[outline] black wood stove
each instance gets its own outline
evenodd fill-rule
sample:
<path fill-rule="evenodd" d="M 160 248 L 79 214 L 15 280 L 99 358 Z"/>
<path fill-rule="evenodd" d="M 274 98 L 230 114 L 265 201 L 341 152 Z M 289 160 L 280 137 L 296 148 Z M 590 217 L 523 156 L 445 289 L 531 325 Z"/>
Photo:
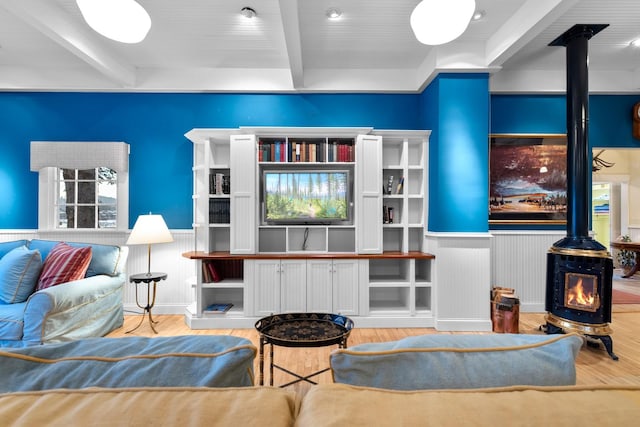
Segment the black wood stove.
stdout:
<path fill-rule="evenodd" d="M 614 353 L 609 324 L 611 320 L 613 263 L 611 255 L 604 246 L 590 237 L 588 225 L 590 206 L 589 178 L 591 173 L 588 138 L 588 40 L 609 25 L 577 24 L 553 41 L 549 46 L 565 46 L 567 63 L 567 203 L 567 236 L 553 244 L 547 255 L 547 270 L 545 307 L 547 312 L 545 329 L 547 333 L 578 332 L 590 338 L 589 344 L 597 346 L 600 339 L 608 353 L 615 360 L 619 359 Z"/>

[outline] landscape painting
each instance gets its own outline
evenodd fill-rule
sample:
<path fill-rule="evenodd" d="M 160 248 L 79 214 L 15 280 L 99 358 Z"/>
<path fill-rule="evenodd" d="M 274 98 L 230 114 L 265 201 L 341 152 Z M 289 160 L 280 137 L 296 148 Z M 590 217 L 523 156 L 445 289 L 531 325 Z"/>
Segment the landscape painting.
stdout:
<path fill-rule="evenodd" d="M 567 212 L 567 141 L 565 135 L 490 135 L 490 179 L 489 202 L 489 223 L 565 223 Z"/>

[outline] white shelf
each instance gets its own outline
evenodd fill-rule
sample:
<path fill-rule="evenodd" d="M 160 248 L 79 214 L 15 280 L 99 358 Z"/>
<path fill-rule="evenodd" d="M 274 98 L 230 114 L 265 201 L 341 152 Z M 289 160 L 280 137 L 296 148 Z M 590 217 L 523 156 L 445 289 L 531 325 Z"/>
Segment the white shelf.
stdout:
<path fill-rule="evenodd" d="M 375 279 L 370 279 L 369 284 L 370 288 L 391 288 L 400 287 L 405 288 L 410 286 L 410 281 L 397 281 L 397 278 L 393 277 L 383 278 L 385 277 L 378 277 Z"/>
<path fill-rule="evenodd" d="M 202 282 L 202 288 L 207 289 L 213 289 L 236 288 L 241 288 L 245 285 L 242 279 L 226 279 L 219 282 Z"/>
<path fill-rule="evenodd" d="M 426 172 L 424 168 L 426 164 L 427 143 L 425 135 L 410 132 L 404 133 L 397 131 L 379 131 L 382 138 L 382 170 L 383 188 L 387 194 L 383 194 L 383 209 L 386 213 L 388 208 L 393 208 L 394 214 L 394 219 L 392 224 L 383 223 L 383 250 L 407 252 L 416 250 L 423 251 L 423 236 L 419 236 L 414 229 L 426 226 Z M 401 191 L 397 193 L 397 188 L 401 178 L 404 182 Z M 388 182 L 392 176 L 392 183 L 390 194 Z M 395 232 L 396 227 L 401 230 Z"/>

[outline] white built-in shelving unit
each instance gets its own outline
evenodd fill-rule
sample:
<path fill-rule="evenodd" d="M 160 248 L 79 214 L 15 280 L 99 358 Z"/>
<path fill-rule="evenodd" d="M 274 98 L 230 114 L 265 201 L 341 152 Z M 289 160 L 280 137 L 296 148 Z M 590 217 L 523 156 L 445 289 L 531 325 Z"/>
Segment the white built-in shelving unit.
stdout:
<path fill-rule="evenodd" d="M 194 129 L 185 135 L 194 143 L 193 184 L 194 250 L 183 255 L 196 262 L 196 300 L 187 310 L 185 320 L 191 328 L 250 327 L 261 317 L 280 312 L 333 312 L 351 316 L 357 325 L 374 327 L 433 326 L 435 307 L 433 271 L 434 257 L 426 253 L 425 238 L 427 219 L 427 173 L 428 131 L 375 130 L 370 128 L 241 128 L 237 129 Z M 262 222 L 261 179 L 266 170 L 302 170 L 306 168 L 316 170 L 348 170 L 351 177 L 351 220 L 344 223 L 312 224 L 276 224 Z M 206 307 L 214 303 L 234 304 L 230 310 L 222 314 L 206 313 Z M 393 213 L 393 221 L 389 221 L 389 207 Z"/>

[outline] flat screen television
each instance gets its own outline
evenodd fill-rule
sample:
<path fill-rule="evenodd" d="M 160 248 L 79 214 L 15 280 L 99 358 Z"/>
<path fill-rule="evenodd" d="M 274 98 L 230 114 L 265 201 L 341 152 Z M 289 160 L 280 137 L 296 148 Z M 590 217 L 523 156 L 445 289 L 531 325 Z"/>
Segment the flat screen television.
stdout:
<path fill-rule="evenodd" d="M 352 208 L 352 184 L 350 170 L 308 170 L 264 170 L 262 177 L 262 183 L 263 223 L 274 224 L 350 224 Z"/>

